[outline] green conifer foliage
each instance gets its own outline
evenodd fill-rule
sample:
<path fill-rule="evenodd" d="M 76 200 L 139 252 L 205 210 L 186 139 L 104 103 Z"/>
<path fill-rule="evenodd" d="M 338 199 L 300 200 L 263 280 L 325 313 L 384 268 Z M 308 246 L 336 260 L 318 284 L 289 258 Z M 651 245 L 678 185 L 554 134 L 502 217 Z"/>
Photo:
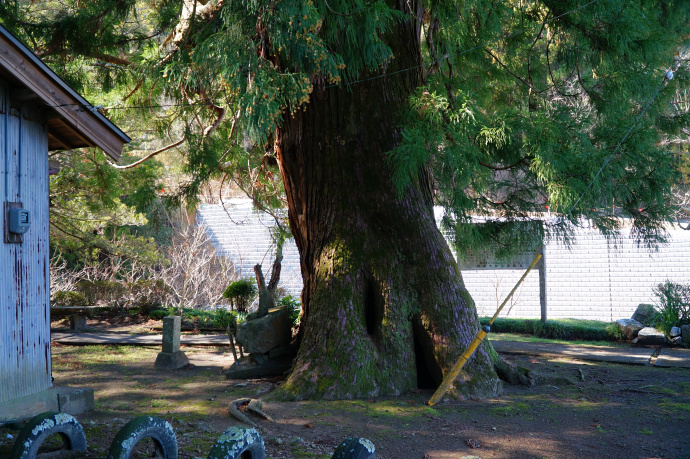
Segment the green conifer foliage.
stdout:
<path fill-rule="evenodd" d="M 509 230 L 511 219 L 526 219 L 547 209 L 574 222 L 585 216 L 607 233 L 618 228 L 620 221 L 612 217 L 631 217 L 642 241 L 652 243 L 662 237 L 661 225 L 673 211 L 669 184 L 678 181 L 677 160 L 661 140 L 678 135 L 682 126 L 688 123 L 688 113 L 673 113 L 672 99 L 688 84 L 688 68 L 684 61 L 689 55 L 682 30 L 688 26 L 687 5 L 682 2 L 503 2 L 501 7 L 472 8 L 462 16 L 472 20 L 458 20 L 455 6 L 431 5 L 425 56 L 431 62 L 426 85 L 414 94 L 401 144 L 392 154 L 398 186 L 403 187 L 421 166 L 432 165 L 440 202 L 450 211 L 447 224 L 468 223 L 472 215 L 488 215 L 506 219 L 505 229 Z M 464 247 L 474 242 L 477 228 L 459 224 L 457 241 Z M 555 234 L 566 237 L 567 224 L 546 227 Z M 673 80 L 663 78 L 668 69 L 676 70 Z"/>
<path fill-rule="evenodd" d="M 672 113 L 672 99 L 688 84 L 684 32 L 688 24 L 688 6 L 684 1 L 598 1 L 536 2 L 430 1 L 417 4 L 417 20 L 422 43 L 425 83 L 411 96 L 409 112 L 398 114 L 404 127 L 399 147 L 390 153 L 397 186 L 402 190 L 422 167 L 432 167 L 438 201 L 450 211 L 447 224 L 466 223 L 472 214 L 514 218 L 546 210 L 567 215 L 571 221 L 588 216 L 605 232 L 617 228 L 614 216 L 633 217 L 643 239 L 658 236 L 661 223 L 671 214 L 668 183 L 678 182 L 676 161 L 661 141 L 688 125 L 688 113 Z M 384 74 L 394 56 L 384 37 L 406 14 L 385 2 L 280 0 L 268 2 L 103 0 L 95 2 L 71 1 L 59 2 L 7 2 L 0 5 L 1 22 L 29 43 L 77 89 L 94 94 L 95 100 L 111 102 L 109 115 L 140 123 L 143 116 L 166 137 L 172 125 L 185 140 L 192 180 L 183 191 L 193 196 L 204 181 L 218 174 L 219 163 L 239 174 L 239 163 L 271 153 L 276 127 L 307 104 L 313 92 L 335 84 L 356 92 L 358 81 Z M 608 159 L 650 99 L 654 100 L 613 157 Z M 677 70 L 655 95 L 667 69 Z M 580 198 L 605 162 L 605 168 L 579 202 Z M 270 180 L 259 189 L 280 187 Z M 99 81 L 97 89 L 84 83 Z M 132 107 L 145 107 L 137 115 Z"/>

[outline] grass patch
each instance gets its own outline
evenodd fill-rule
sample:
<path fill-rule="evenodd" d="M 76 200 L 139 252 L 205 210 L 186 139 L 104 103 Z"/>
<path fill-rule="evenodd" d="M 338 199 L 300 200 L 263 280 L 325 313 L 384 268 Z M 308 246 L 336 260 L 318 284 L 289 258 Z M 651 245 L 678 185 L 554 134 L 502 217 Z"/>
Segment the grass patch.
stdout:
<path fill-rule="evenodd" d="M 294 446 L 290 449 L 295 459 L 330 459 L 331 456 L 307 451 L 307 450 L 300 446 Z"/>
<path fill-rule="evenodd" d="M 684 395 L 690 396 L 690 382 L 679 382 L 678 384 L 681 388 L 681 393 Z"/>
<path fill-rule="evenodd" d="M 690 411 L 690 403 L 681 403 L 666 401 L 662 402 L 658 404 L 659 407 L 667 409 L 671 411 Z"/>
<path fill-rule="evenodd" d="M 88 345 L 86 346 L 69 346 L 69 353 L 62 354 L 54 351 L 59 351 L 62 347 L 55 347 L 52 356 L 54 364 L 58 363 L 71 361 L 73 365 L 77 360 L 84 364 L 106 364 L 121 365 L 131 363 L 138 363 L 143 360 L 154 359 L 160 350 L 160 346 L 138 346 L 116 345 Z"/>
<path fill-rule="evenodd" d="M 529 405 L 525 403 L 518 402 L 510 404 L 491 408 L 492 412 L 497 415 L 504 416 L 518 415 L 525 412 L 529 410 Z"/>
<path fill-rule="evenodd" d="M 664 387 L 659 385 L 649 385 L 640 387 L 640 389 L 646 390 L 649 392 L 660 394 L 670 395 L 674 396 L 681 395 L 679 392 L 668 387 Z"/>
<path fill-rule="evenodd" d="M 332 401 L 318 407 L 325 412 L 318 415 L 326 414 L 331 417 L 336 417 L 343 413 L 347 413 L 356 416 L 377 419 L 380 423 L 389 420 L 404 423 L 414 422 L 424 417 L 429 418 L 439 418 L 443 416 L 440 407 L 429 407 L 417 401 L 409 400 L 390 399 L 376 401 L 348 400 Z M 459 408 L 454 410 L 458 412 Z"/>
<path fill-rule="evenodd" d="M 212 435 L 202 435 L 189 433 L 188 433 L 182 435 L 190 436 L 195 435 L 192 439 L 191 437 L 188 444 L 181 448 L 184 452 L 188 453 L 192 456 L 195 457 L 204 453 L 210 451 L 214 444 L 215 440 Z M 205 438 L 207 436 L 210 438 Z"/>
<path fill-rule="evenodd" d="M 542 338 L 571 341 L 601 341 L 608 342 L 623 341 L 625 337 L 615 323 L 589 320 L 571 319 L 557 319 L 544 322 L 538 319 L 497 318 L 491 327 L 493 333 L 510 333 L 530 335 Z M 480 319 L 482 325 L 488 325 L 490 318 L 486 317 Z"/>
<path fill-rule="evenodd" d="M 610 347 L 628 347 L 628 343 L 620 343 L 608 341 L 583 341 L 585 340 L 572 341 L 561 339 L 555 339 L 541 338 L 530 335 L 526 335 L 511 333 L 490 333 L 488 336 L 491 341 L 512 341 L 542 344 L 567 344 L 590 345 Z"/>

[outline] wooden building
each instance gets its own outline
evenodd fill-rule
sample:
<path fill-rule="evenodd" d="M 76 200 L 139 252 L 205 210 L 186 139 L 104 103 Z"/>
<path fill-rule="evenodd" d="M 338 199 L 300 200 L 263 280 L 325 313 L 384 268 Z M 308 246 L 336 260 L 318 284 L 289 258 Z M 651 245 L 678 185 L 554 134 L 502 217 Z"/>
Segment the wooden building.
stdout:
<path fill-rule="evenodd" d="M 3 239 L 0 245 L 0 421 L 30 417 L 44 411 L 81 411 L 89 402 L 81 400 L 78 392 L 52 387 L 51 374 L 49 291 L 49 185 L 48 151 L 81 147 L 99 147 L 115 160 L 119 159 L 123 147 L 130 139 L 52 71 L 21 42 L 0 25 L 0 225 Z"/>

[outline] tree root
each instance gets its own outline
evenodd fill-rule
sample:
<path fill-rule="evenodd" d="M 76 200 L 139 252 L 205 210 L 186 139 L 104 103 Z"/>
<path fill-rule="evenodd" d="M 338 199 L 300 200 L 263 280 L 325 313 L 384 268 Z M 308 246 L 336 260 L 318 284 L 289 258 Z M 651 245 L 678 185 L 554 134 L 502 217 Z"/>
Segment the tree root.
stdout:
<path fill-rule="evenodd" d="M 496 372 L 500 379 L 512 385 L 521 385 L 531 387 L 538 385 L 564 386 L 571 385 L 575 385 L 577 382 L 571 379 L 564 377 L 543 376 L 526 368 L 517 366 L 505 360 L 491 347 L 489 353 Z"/>
<path fill-rule="evenodd" d="M 250 425 L 254 427 L 258 427 L 257 424 L 252 421 L 239 411 L 240 407 L 246 409 L 251 399 L 247 398 L 239 399 L 234 401 L 229 404 L 228 409 L 230 415 L 241 422 Z"/>
<path fill-rule="evenodd" d="M 525 368 L 517 366 L 511 363 L 506 361 L 499 357 L 498 361 L 494 363 L 494 367 L 500 379 L 514 385 L 521 385 L 531 387 L 538 383 L 538 376 L 533 372 Z"/>
<path fill-rule="evenodd" d="M 246 398 L 242 398 L 231 402 L 228 407 L 229 414 L 236 419 L 253 427 L 257 427 L 259 426 L 241 412 L 242 411 L 250 411 L 262 417 L 271 422 L 275 422 L 269 415 L 262 411 L 262 404 L 261 400 Z"/>
<path fill-rule="evenodd" d="M 258 415 L 264 418 L 270 422 L 275 422 L 269 415 L 262 411 L 263 405 L 262 401 L 255 399 L 251 399 L 248 405 L 248 409 Z"/>
<path fill-rule="evenodd" d="M 525 368 L 517 366 L 503 359 L 493 348 L 493 346 L 489 346 L 489 354 L 495 370 L 500 379 L 514 385 L 521 385 L 531 387 L 538 383 L 538 376 L 533 372 Z"/>

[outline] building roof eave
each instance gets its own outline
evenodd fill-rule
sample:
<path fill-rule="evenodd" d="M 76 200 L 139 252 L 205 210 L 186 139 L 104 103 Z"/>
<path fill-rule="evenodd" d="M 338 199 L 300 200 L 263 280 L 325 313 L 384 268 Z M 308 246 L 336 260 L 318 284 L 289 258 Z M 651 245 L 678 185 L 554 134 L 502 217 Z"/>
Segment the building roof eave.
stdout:
<path fill-rule="evenodd" d="M 60 149 L 66 144 L 73 148 L 82 147 L 99 147 L 115 161 L 119 159 L 123 148 L 131 139 L 58 76 L 27 47 L 6 29 L 0 25 L 0 69 L 37 95 L 40 100 L 53 112 L 49 124 L 49 131 L 55 142 L 51 142 L 50 149 Z M 57 123 L 52 121 L 59 119 Z"/>

